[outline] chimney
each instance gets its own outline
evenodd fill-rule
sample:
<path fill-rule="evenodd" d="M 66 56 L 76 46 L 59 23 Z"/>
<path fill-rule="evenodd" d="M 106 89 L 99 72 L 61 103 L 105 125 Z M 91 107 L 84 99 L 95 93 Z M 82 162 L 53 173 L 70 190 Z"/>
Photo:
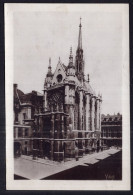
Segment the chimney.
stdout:
<path fill-rule="evenodd" d="M 17 92 L 18 84 L 14 84 L 14 92 Z"/>

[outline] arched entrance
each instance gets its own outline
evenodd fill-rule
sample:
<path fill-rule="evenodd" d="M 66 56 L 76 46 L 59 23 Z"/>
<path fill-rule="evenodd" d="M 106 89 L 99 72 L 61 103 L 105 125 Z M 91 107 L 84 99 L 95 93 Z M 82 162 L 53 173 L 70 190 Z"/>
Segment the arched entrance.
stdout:
<path fill-rule="evenodd" d="M 18 142 L 14 142 L 14 157 L 18 157 L 21 156 L 21 144 Z"/>

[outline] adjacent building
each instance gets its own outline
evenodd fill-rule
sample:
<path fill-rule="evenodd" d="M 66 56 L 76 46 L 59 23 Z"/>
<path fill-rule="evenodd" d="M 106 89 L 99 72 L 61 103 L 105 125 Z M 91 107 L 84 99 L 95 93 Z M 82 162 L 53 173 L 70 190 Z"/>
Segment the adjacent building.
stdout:
<path fill-rule="evenodd" d="M 107 114 L 109 115 L 102 115 L 101 128 L 101 136 L 103 144 L 104 145 L 109 147 L 114 146 L 118 147 L 122 147 L 122 116 L 119 112 L 118 114 L 111 115 Z"/>
<path fill-rule="evenodd" d="M 32 93 L 25 94 L 20 90 L 18 88 L 17 84 L 14 84 L 14 154 L 15 156 L 19 156 L 21 154 L 29 155 L 32 154 L 33 147 L 33 143 L 31 139 L 28 138 L 31 138 L 33 136 L 34 124 L 34 114 L 37 113 L 41 112 L 42 108 L 43 104 L 42 106 L 43 95 L 35 91 L 30 92 Z"/>

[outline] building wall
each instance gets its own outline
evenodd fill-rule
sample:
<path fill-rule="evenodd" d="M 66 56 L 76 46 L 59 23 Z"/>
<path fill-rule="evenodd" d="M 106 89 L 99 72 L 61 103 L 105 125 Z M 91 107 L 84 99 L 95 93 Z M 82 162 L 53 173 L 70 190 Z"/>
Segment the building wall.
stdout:
<path fill-rule="evenodd" d="M 108 146 L 109 147 L 114 146 L 118 147 L 122 147 L 122 115 L 119 114 L 119 113 L 116 115 L 112 115 L 102 116 L 102 120 L 101 125 L 102 129 L 101 134 L 103 144 Z"/>
<path fill-rule="evenodd" d="M 24 124 L 24 119 L 31 119 L 31 107 L 22 107 L 20 112 L 18 114 L 18 120 L 20 124 Z"/>
<path fill-rule="evenodd" d="M 29 155 L 33 153 L 33 142 L 31 139 L 33 136 L 33 131 L 35 130 L 34 123 L 34 115 L 37 109 L 38 110 L 39 110 L 42 104 L 42 102 L 43 98 L 37 96 L 37 92 L 33 91 L 32 93 L 26 94 L 17 89 L 17 85 L 15 83 L 14 96 L 14 156 L 18 156 L 22 154 Z"/>
<path fill-rule="evenodd" d="M 79 147 L 78 148 L 80 156 L 86 150 L 92 150 L 92 148 L 97 148 L 98 140 L 100 145 L 100 135 L 101 131 L 100 116 L 101 116 L 100 109 L 101 98 L 97 97 L 74 83 L 73 84 L 71 79 L 71 82 L 67 81 L 62 83 L 62 87 L 58 82 L 55 86 L 46 87 L 44 91 L 44 113 L 35 116 L 38 121 L 42 120 L 42 126 L 38 125 L 40 128 L 39 132 L 43 132 L 44 138 L 48 137 L 51 148 L 49 154 L 53 153 L 52 160 L 56 156 L 65 154 L 65 155 L 70 157 L 74 157 L 75 153 L 75 147 Z M 54 147 L 52 142 L 50 139 L 54 139 Z M 46 117 L 50 117 L 49 119 Z"/>

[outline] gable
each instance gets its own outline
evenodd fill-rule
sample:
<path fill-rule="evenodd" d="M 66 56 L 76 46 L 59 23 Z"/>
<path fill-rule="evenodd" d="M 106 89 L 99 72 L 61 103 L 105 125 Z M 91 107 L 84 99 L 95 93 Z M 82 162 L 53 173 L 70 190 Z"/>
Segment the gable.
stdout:
<path fill-rule="evenodd" d="M 53 85 L 61 83 L 63 83 L 63 82 L 66 77 L 66 73 L 65 66 L 59 61 L 56 68 L 54 75 L 53 74 L 52 85 Z"/>

